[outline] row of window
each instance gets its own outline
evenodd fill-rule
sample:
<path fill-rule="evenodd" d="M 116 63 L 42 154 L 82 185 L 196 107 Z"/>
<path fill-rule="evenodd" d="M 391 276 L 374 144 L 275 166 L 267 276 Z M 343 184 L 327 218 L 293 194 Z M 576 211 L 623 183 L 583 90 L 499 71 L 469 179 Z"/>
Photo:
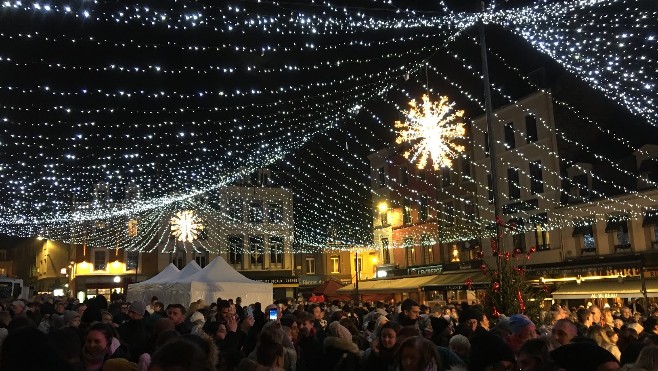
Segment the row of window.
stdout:
<path fill-rule="evenodd" d="M 245 261 L 250 261 L 251 265 L 263 266 L 263 257 L 267 252 L 270 257 L 270 265 L 280 265 L 283 263 L 284 245 L 284 238 L 279 236 L 269 236 L 269 248 L 266 253 L 264 243 L 266 239 L 262 236 L 250 236 L 246 238 L 242 235 L 229 235 L 227 240 L 228 254 L 228 259 L 230 264 L 238 265 L 242 265 L 244 256 Z M 245 247 L 245 242 L 247 243 Z"/>
<path fill-rule="evenodd" d="M 453 185 L 453 180 L 452 176 L 453 170 L 447 167 L 442 167 L 440 170 L 440 186 L 445 187 Z M 470 159 L 463 155 L 460 162 L 461 164 L 461 175 L 462 179 L 471 180 L 471 168 Z M 401 186 L 407 186 L 409 183 L 409 170 L 405 165 L 400 168 L 400 176 L 399 181 Z M 379 187 L 386 187 L 386 171 L 385 167 L 380 167 L 378 170 L 378 177 Z M 426 169 L 418 169 L 417 176 L 419 180 L 424 181 L 426 180 Z"/>
<path fill-rule="evenodd" d="M 108 262 L 108 249 L 97 249 L 92 251 L 93 261 L 93 271 L 106 271 Z M 128 249 L 125 253 L 125 257 L 126 271 L 135 271 L 138 269 L 139 259 L 139 251 L 128 251 Z"/>
<path fill-rule="evenodd" d="M 611 233 L 613 237 L 614 252 L 627 251 L 631 249 L 630 237 L 627 222 L 627 220 L 611 220 L 607 222 L 605 230 L 606 233 Z M 594 231 L 594 223 L 585 224 L 576 226 L 573 231 L 572 236 L 576 238 L 580 239 L 580 249 L 583 254 L 592 254 L 596 253 L 596 239 Z M 651 230 L 652 247 L 658 240 L 658 225 L 651 225 L 652 231 Z"/>
<path fill-rule="evenodd" d="M 525 118 L 525 140 L 528 144 L 538 140 L 538 135 L 536 118 L 534 115 L 528 114 Z M 516 139 L 514 122 L 509 122 L 504 125 L 504 149 L 509 150 L 516 148 Z M 485 154 L 488 158 L 490 151 L 489 140 L 489 136 L 487 132 L 484 133 Z"/>
<path fill-rule="evenodd" d="M 529 162 L 530 191 L 533 196 L 544 192 L 544 186 L 542 165 L 540 160 Z M 508 196 L 510 200 L 517 200 L 521 198 L 520 172 L 519 168 L 514 167 L 507 170 Z M 493 204 L 494 200 L 493 183 L 492 174 L 487 174 L 488 198 L 488 203 Z"/>
<path fill-rule="evenodd" d="M 312 257 L 306 257 L 304 264 L 304 270 L 305 274 L 310 275 L 314 275 L 316 272 L 316 259 Z M 341 273 L 340 256 L 332 256 L 328 259 L 330 259 L 330 263 L 331 273 L 334 274 Z M 358 263 L 358 268 L 360 272 L 361 266 L 361 258 L 359 258 Z"/>
<path fill-rule="evenodd" d="M 273 224 L 280 224 L 284 222 L 284 213 L 283 206 L 279 203 L 267 203 L 266 208 L 264 202 L 260 200 L 251 200 L 247 206 L 247 222 L 252 223 L 263 223 L 266 221 Z M 242 199 L 236 198 L 230 200 L 228 207 L 228 217 L 235 222 L 245 222 L 245 208 Z"/>

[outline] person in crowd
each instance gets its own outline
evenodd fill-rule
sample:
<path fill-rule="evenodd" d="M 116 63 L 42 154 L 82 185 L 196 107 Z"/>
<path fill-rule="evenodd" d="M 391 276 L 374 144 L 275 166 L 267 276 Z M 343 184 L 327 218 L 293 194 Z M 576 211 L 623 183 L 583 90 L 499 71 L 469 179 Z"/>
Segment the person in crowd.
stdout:
<path fill-rule="evenodd" d="M 115 313 L 113 313 L 114 317 L 114 321 L 117 325 L 121 325 L 124 322 L 128 321 L 130 318 L 128 314 L 129 307 L 129 303 L 120 303 L 119 310 L 119 312 Z"/>
<path fill-rule="evenodd" d="M 646 345 L 640 352 L 635 362 L 626 366 L 621 369 L 627 371 L 641 371 L 658 370 L 658 345 Z"/>
<path fill-rule="evenodd" d="M 0 371 L 32 370 L 47 371 L 73 371 L 73 367 L 60 357 L 55 344 L 48 339 L 47 335 L 37 329 L 36 326 L 23 326 L 9 333 L 2 345 L 2 350 L 0 356 Z"/>
<path fill-rule="evenodd" d="M 166 343 L 155 352 L 151 358 L 149 371 L 185 370 L 204 371 L 216 371 L 215 366 L 201 347 L 197 342 L 192 341 L 188 338 L 179 337 L 171 340 Z"/>
<path fill-rule="evenodd" d="M 550 351 L 555 348 L 551 345 L 551 339 L 548 337 L 538 337 L 540 338 L 531 339 L 522 344 L 516 356 L 516 365 L 519 371 L 557 371 L 557 368 L 550 356 Z"/>
<path fill-rule="evenodd" d="M 401 343 L 395 361 L 395 371 L 437 371 L 442 369 L 441 359 L 434 344 L 428 340 L 419 336 L 408 338 Z"/>
<path fill-rule="evenodd" d="M 567 371 L 615 371 L 619 369 L 620 365 L 616 358 L 609 352 L 590 341 L 580 341 L 560 346 L 550 352 L 551 359 L 555 362 L 558 367 Z"/>
<path fill-rule="evenodd" d="M 148 305 L 146 307 L 147 312 L 151 315 L 155 312 L 156 312 L 155 305 L 158 301 L 159 300 L 157 296 L 152 296 L 150 301 Z"/>
<path fill-rule="evenodd" d="M 452 336 L 449 342 L 449 349 L 453 351 L 457 355 L 467 364 L 470 356 L 470 349 L 471 347 L 470 342 L 466 336 L 459 334 Z"/>
<path fill-rule="evenodd" d="M 81 321 L 81 315 L 76 311 L 72 311 L 68 310 L 64 312 L 63 321 L 63 326 L 61 327 L 71 327 L 77 329 L 80 327 Z"/>
<path fill-rule="evenodd" d="M 388 321 L 380 327 L 376 338 L 368 349 L 364 353 L 361 364 L 363 370 L 368 371 L 392 370 L 394 366 L 395 354 L 398 348 L 397 337 L 400 327 L 397 323 Z"/>
<path fill-rule="evenodd" d="M 361 356 L 358 346 L 352 340 L 352 335 L 347 328 L 341 325 L 337 320 L 328 325 L 327 331 L 327 335 L 323 342 L 323 350 L 324 356 L 323 369 L 327 371 L 338 370 L 345 371 L 358 370 Z"/>
<path fill-rule="evenodd" d="M 623 306 L 620 311 L 620 318 L 624 324 L 628 324 L 634 321 L 631 310 L 628 306 Z"/>
<path fill-rule="evenodd" d="M 603 322 L 602 313 L 601 309 L 596 305 L 589 306 L 589 310 L 591 314 L 592 325 L 590 326 L 600 326 L 605 325 Z"/>
<path fill-rule="evenodd" d="M 129 307 L 129 313 L 130 320 L 119 326 L 118 331 L 121 340 L 128 348 L 130 356 L 129 361 L 137 362 L 139 357 L 144 353 L 149 353 L 151 349 L 150 343 L 151 339 L 152 329 L 150 322 L 144 317 L 146 312 L 146 307 L 144 303 L 140 301 L 133 301 Z"/>
<path fill-rule="evenodd" d="M 602 348 L 607 350 L 614 355 L 619 362 L 621 358 L 621 353 L 615 342 L 611 339 L 607 329 L 603 327 L 597 326 L 593 326 L 590 332 L 590 337 Z M 610 330 L 613 335 L 614 331 Z"/>
<path fill-rule="evenodd" d="M 167 315 L 170 320 L 174 323 L 176 331 L 177 331 L 181 334 L 188 334 L 191 332 L 192 326 L 190 322 L 186 320 L 185 313 L 186 315 L 186 310 L 184 306 L 180 304 L 170 304 L 167 309 Z"/>
<path fill-rule="evenodd" d="M 118 339 L 113 336 L 112 329 L 106 325 L 101 323 L 97 323 L 92 325 L 87 329 L 82 350 L 82 358 L 86 371 L 101 370 L 105 361 L 111 358 L 128 358 L 128 352 L 121 344 Z"/>
<path fill-rule="evenodd" d="M 167 318 L 167 314 L 165 310 L 165 307 L 163 303 L 159 301 L 156 301 L 151 303 L 151 310 L 154 311 L 150 314 L 149 319 L 150 322 L 153 323 L 159 319 L 162 318 Z"/>
<path fill-rule="evenodd" d="M 577 332 L 578 336 L 587 336 L 589 329 L 592 324 L 592 315 L 589 309 L 583 308 L 579 308 L 576 312 L 576 316 L 577 320 L 576 324 L 577 328 Z"/>
<path fill-rule="evenodd" d="M 522 344 L 526 341 L 537 337 L 536 328 L 535 324 L 526 316 L 521 314 L 513 314 L 509 319 L 510 335 L 505 338 L 506 342 L 513 352 L 517 352 Z"/>
<path fill-rule="evenodd" d="M 614 328 L 614 318 L 612 312 L 612 310 L 608 307 L 604 307 L 602 311 L 602 321 L 604 325 L 610 327 L 610 328 Z"/>
<path fill-rule="evenodd" d="M 26 305 L 24 301 L 20 300 L 16 300 L 11 303 L 11 308 L 13 316 L 12 315 L 13 318 L 22 316 L 26 316 Z"/>
<path fill-rule="evenodd" d="M 577 335 L 577 328 L 575 324 L 571 321 L 567 319 L 559 319 L 553 326 L 551 334 L 554 340 L 561 345 L 569 344 Z"/>

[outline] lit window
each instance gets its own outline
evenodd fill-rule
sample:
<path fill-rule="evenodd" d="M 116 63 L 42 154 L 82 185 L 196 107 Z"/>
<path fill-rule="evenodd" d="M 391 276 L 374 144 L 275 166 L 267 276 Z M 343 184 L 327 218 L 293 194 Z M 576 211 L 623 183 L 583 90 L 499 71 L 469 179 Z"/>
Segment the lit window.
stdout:
<path fill-rule="evenodd" d="M 411 238 L 404 238 L 403 243 L 405 254 L 405 259 L 407 266 L 411 266 L 414 265 L 415 261 L 415 250 L 413 244 L 413 239 Z"/>
<path fill-rule="evenodd" d="M 281 204 L 277 203 L 273 203 L 268 205 L 268 222 L 271 223 L 275 224 L 279 224 L 283 223 L 284 219 L 283 212 L 283 208 Z"/>
<path fill-rule="evenodd" d="M 235 265 L 242 265 L 243 241 L 243 237 L 239 235 L 228 236 L 228 253 L 229 263 Z"/>
<path fill-rule="evenodd" d="M 332 256 L 334 257 L 331 257 L 332 271 L 331 273 L 340 273 L 340 257 L 336 256 Z"/>
<path fill-rule="evenodd" d="M 137 251 L 131 251 L 127 250 L 126 253 L 126 270 L 129 271 L 137 271 L 139 262 L 139 252 Z"/>
<path fill-rule="evenodd" d="M 311 275 L 315 274 L 316 270 L 316 262 L 315 258 L 307 258 L 305 259 L 306 265 L 306 273 L 307 275 Z"/>
<path fill-rule="evenodd" d="M 251 265 L 260 265 L 262 268 L 263 260 L 264 247 L 263 244 L 263 237 L 259 236 L 254 236 L 249 238 L 249 248 L 251 256 Z"/>
<path fill-rule="evenodd" d="M 283 237 L 273 236 L 270 239 L 270 243 L 269 247 L 270 251 L 270 264 L 280 267 L 282 265 L 284 246 Z"/>
<path fill-rule="evenodd" d="M 95 251 L 94 252 L 94 270 L 99 271 L 104 271 L 106 268 L 106 257 L 107 255 L 105 250 L 97 250 Z"/>
<path fill-rule="evenodd" d="M 389 242 L 388 238 L 383 238 L 381 239 L 382 247 L 382 252 L 383 256 L 384 264 L 390 264 L 389 246 Z"/>
<path fill-rule="evenodd" d="M 250 203 L 249 212 L 249 222 L 252 223 L 262 223 L 263 221 L 263 203 L 260 201 L 253 201 Z"/>
<path fill-rule="evenodd" d="M 243 217 L 242 200 L 238 198 L 234 198 L 229 200 L 228 211 L 228 215 L 231 220 L 237 222 L 241 222 L 243 221 Z"/>

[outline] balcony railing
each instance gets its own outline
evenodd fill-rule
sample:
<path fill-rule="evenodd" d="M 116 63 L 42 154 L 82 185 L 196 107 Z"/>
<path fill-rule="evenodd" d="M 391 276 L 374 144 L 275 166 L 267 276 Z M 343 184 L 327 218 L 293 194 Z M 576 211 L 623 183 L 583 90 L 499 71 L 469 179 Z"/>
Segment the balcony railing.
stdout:
<path fill-rule="evenodd" d="M 596 255 L 596 249 L 583 249 L 582 251 L 582 255 L 585 256 L 592 256 Z"/>

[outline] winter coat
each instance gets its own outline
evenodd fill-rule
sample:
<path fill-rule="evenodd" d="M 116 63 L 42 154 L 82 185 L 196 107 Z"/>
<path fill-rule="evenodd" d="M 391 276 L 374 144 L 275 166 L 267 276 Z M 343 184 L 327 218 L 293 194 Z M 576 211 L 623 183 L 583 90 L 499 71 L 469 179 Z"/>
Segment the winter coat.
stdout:
<path fill-rule="evenodd" d="M 360 359 L 362 354 L 359 350 L 358 346 L 350 339 L 346 339 L 332 336 L 329 336 L 324 339 L 323 345 L 324 361 L 321 368 L 326 371 L 350 371 L 359 370 Z"/>

